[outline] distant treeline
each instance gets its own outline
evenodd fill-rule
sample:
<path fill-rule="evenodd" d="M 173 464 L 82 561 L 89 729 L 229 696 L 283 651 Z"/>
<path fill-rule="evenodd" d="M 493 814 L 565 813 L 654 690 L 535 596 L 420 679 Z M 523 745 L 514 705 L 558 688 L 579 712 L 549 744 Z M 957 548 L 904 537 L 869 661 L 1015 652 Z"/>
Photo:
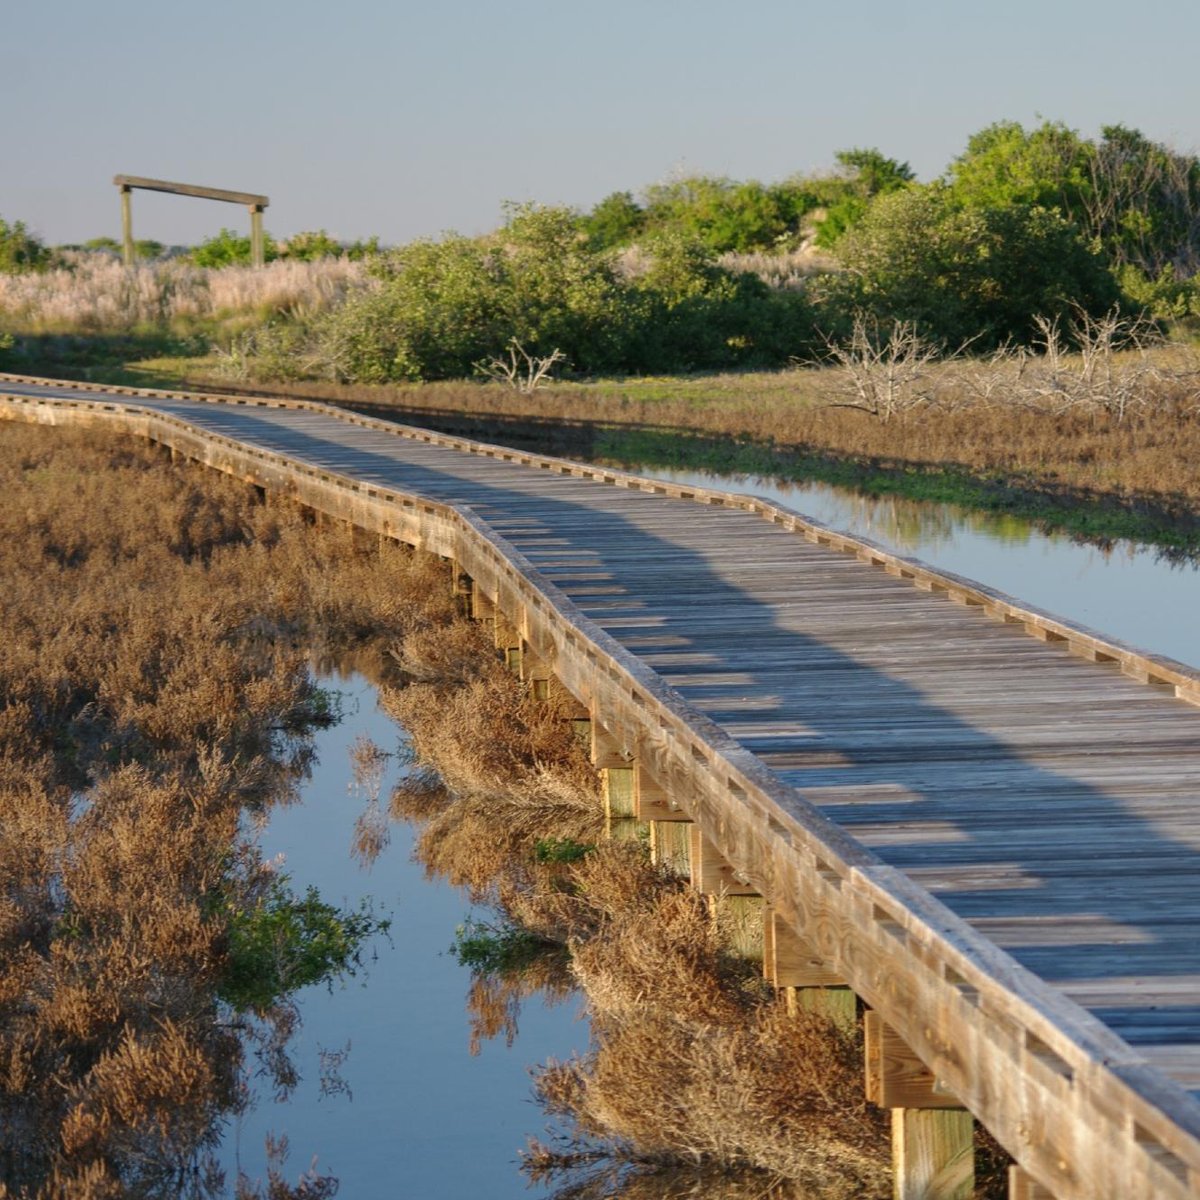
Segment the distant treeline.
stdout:
<path fill-rule="evenodd" d="M 1108 126 L 1093 140 L 1051 121 L 1032 129 L 1002 121 L 975 134 L 939 180 L 917 183 L 909 165 L 872 148 L 842 151 L 832 172 L 769 184 L 696 176 L 653 185 L 639 195 L 616 191 L 587 212 L 532 205 L 510 205 L 502 228 L 481 237 L 446 236 L 379 253 L 375 241 L 352 249 L 367 258 L 371 280 L 329 311 L 284 314 L 245 335 L 241 351 L 259 375 L 386 381 L 465 377 L 506 355 L 515 342 L 532 357 L 562 354 L 567 369 L 580 374 L 649 373 L 773 366 L 814 357 L 864 317 L 882 329 L 906 321 L 924 338 L 953 350 L 968 342 L 976 351 L 1035 342 L 1042 324 L 1120 308 L 1166 322 L 1188 322 L 1200 315 L 1200 162 L 1122 126 Z M 200 266 L 238 262 L 249 248 L 227 231 L 191 254 Z M 27 232 L 19 225 L 1 232 L 26 248 L 0 252 L 0 268 L 37 269 Z M 347 250 L 322 233 L 292 239 L 288 253 L 313 257 Z"/>

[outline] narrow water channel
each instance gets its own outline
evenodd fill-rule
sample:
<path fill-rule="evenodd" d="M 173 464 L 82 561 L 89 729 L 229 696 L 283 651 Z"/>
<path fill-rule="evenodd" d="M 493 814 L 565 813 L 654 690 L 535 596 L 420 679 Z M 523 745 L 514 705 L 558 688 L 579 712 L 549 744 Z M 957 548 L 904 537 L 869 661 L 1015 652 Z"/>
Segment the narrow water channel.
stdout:
<path fill-rule="evenodd" d="M 340 1196 L 362 1198 L 465 1200 L 546 1195 L 542 1189 L 528 1187 L 517 1166 L 518 1152 L 530 1134 L 542 1134 L 546 1122 L 531 1097 L 530 1066 L 586 1049 L 589 1032 L 578 1002 L 547 1007 L 531 999 L 522 1009 L 517 1040 L 509 1049 L 502 1038 L 484 1044 L 476 1058 L 469 1053 L 469 1019 L 463 1007 L 471 975 L 448 951 L 469 906 L 462 894 L 444 883 L 426 880 L 421 865 L 413 861 L 411 830 L 403 823 L 391 823 L 391 842 L 367 872 L 350 857 L 351 839 L 364 798 L 351 794 L 351 745 L 361 734 L 389 752 L 396 749 L 401 732 L 376 706 L 376 690 L 363 676 L 320 681 L 342 695 L 343 722 L 316 735 L 317 764 L 296 805 L 275 810 L 261 838 L 266 858 L 280 855 L 297 893 L 314 884 L 326 902 L 353 908 L 366 896 L 391 918 L 391 944 L 380 938 L 359 976 L 333 988 L 310 987 L 297 996 L 303 1022 L 290 1048 L 303 1081 L 286 1103 L 275 1103 L 267 1080 L 252 1109 L 226 1131 L 222 1161 L 232 1181 L 239 1167 L 252 1178 L 265 1178 L 264 1135 L 287 1135 L 291 1151 L 283 1176 L 293 1182 L 316 1154 L 318 1170 L 340 1180 Z M 346 1050 L 350 1050 L 337 1072 L 349 1091 L 321 1087 L 321 1056 Z M 393 758 L 380 795 L 384 805 L 398 769 Z"/>
<path fill-rule="evenodd" d="M 633 463 L 621 465 L 634 473 L 675 482 L 763 496 L 801 513 L 820 524 L 871 539 L 891 549 L 1007 593 L 1021 601 L 1141 649 L 1200 667 L 1200 565 L 1172 562 L 1157 548 L 1121 541 L 1108 548 L 1076 542 L 1066 535 L 1041 533 L 1030 523 L 1009 517 L 980 513 L 950 505 L 891 498 L 868 497 L 828 485 L 705 472 L 679 471 Z"/>

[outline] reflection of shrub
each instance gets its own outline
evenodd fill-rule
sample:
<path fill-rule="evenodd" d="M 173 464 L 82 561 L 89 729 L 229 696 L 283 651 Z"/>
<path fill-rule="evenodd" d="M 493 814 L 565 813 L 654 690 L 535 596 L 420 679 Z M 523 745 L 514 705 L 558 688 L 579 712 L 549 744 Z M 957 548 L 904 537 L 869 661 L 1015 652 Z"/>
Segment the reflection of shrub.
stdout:
<path fill-rule="evenodd" d="M 518 970 L 549 948 L 559 948 L 521 927 L 507 922 L 495 926 L 469 917 L 456 931 L 451 951 L 460 964 L 482 973 Z"/>
<path fill-rule="evenodd" d="M 534 847 L 535 861 L 546 864 L 553 863 L 573 863 L 581 860 L 596 850 L 595 844 L 581 843 L 569 838 L 546 837 L 537 842 Z"/>
<path fill-rule="evenodd" d="M 255 906 L 230 914 L 228 962 L 219 995 L 237 1010 L 264 1011 L 294 991 L 309 984 L 354 975 L 363 943 L 374 934 L 386 932 L 391 922 L 376 918 L 365 903 L 358 911 L 340 910 L 322 901 L 315 887 L 309 887 L 302 898 L 290 890 L 286 876 L 276 876 L 265 896 Z"/>

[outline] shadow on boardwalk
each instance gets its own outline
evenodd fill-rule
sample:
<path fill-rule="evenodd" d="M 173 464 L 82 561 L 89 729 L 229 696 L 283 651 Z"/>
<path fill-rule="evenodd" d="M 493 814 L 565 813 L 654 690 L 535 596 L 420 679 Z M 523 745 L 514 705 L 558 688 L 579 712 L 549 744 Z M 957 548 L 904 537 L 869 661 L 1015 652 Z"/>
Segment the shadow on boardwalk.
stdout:
<path fill-rule="evenodd" d="M 1160 707 L 1162 738 L 1121 745 L 1123 699 L 1080 707 L 1088 685 L 1025 724 L 1023 749 L 984 729 L 986 712 L 971 719 L 931 700 L 912 673 L 927 652 L 898 661 L 907 681 L 805 631 L 804 588 L 814 555 L 831 557 L 747 514 L 708 509 L 389 437 L 311 414 L 167 405 L 195 422 L 357 478 L 470 506 L 557 582 L 581 609 L 663 674 L 687 700 L 737 737 L 807 798 L 893 865 L 906 870 L 1031 970 L 1079 996 L 1086 1006 L 1132 1042 L 1161 1043 L 1200 1041 L 1200 1001 L 1186 977 L 1200 978 L 1199 899 L 1194 884 L 1200 864 L 1200 728 L 1195 714 L 1146 692 L 1136 703 Z M 907 588 L 840 557 L 838 561 L 862 572 L 863 604 L 878 606 L 872 619 L 886 627 L 887 588 Z M 1052 654 L 1018 633 L 978 622 L 1018 655 Z M 1180 757 L 1169 795 L 1157 795 L 1151 767 Z M 948 607 L 929 610 L 935 621 L 978 620 Z M 775 564 L 775 573 L 759 587 L 755 567 L 765 556 Z M 1134 979 L 1145 981 L 1146 1000 L 1129 1002 Z M 998 681 L 995 702 L 1014 703 Z M 1110 764 L 1112 777 L 1099 783 L 1096 772 Z"/>

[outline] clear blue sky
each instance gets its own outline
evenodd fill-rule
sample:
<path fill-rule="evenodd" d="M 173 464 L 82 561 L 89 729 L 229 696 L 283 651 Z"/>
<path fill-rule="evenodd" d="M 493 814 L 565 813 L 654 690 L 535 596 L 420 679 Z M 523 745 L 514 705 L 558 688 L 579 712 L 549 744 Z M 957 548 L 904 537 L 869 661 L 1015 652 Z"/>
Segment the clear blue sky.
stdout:
<path fill-rule="evenodd" d="M 4 125 L 0 217 L 24 220 L 52 243 L 120 232 L 114 173 L 143 175 L 269 194 L 266 228 L 277 236 L 321 226 L 344 238 L 378 234 L 389 244 L 454 228 L 472 234 L 495 226 L 506 198 L 589 206 L 612 190 L 640 188 L 680 170 L 771 180 L 828 167 L 837 148 L 872 145 L 911 164 L 922 179 L 939 175 L 973 132 L 998 119 L 1058 119 L 1090 136 L 1107 123 L 1125 123 L 1182 150 L 1200 150 L 1199 0 L 1004 0 L 855 0 L 654 0 L 560 1 L 264 0 L 23 0 L 7 7 L 3 23 Z M 134 198 L 135 234 L 171 242 L 193 242 L 224 225 L 248 226 L 242 209 L 210 202 L 138 192 Z"/>

